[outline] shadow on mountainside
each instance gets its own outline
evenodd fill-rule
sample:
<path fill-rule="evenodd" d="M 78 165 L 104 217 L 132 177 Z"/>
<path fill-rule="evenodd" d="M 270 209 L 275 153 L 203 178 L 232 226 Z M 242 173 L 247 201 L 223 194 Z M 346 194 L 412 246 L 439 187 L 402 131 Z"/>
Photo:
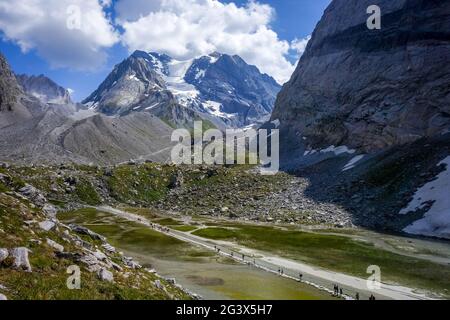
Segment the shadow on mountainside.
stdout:
<path fill-rule="evenodd" d="M 295 176 L 309 179 L 310 183 L 304 193 L 308 197 L 318 202 L 332 203 L 342 207 L 352 215 L 352 224 L 385 232 L 399 232 L 414 221 L 421 219 L 426 212 L 426 209 L 418 212 L 405 215 L 399 215 L 400 210 L 408 205 L 417 189 L 434 179 L 445 167 L 436 165 L 450 154 L 450 134 L 430 138 L 424 138 L 412 143 L 392 148 L 378 153 L 369 157 L 350 170 L 342 171 L 345 166 L 355 155 L 331 158 L 314 165 L 287 171 Z"/>

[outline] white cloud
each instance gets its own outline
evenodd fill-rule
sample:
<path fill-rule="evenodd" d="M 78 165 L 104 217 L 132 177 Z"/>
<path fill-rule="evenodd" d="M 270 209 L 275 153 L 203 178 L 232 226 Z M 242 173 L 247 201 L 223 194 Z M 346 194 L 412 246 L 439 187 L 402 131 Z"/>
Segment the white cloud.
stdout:
<path fill-rule="evenodd" d="M 268 5 L 251 1 L 241 8 L 233 3 L 225 4 L 215 0 L 160 0 L 150 1 L 120 0 L 115 7 L 118 17 L 117 21 L 124 29 L 122 40 L 123 44 L 128 47 L 130 51 L 138 50 L 156 51 L 166 53 L 178 59 L 187 59 L 217 51 L 228 54 L 238 54 L 249 63 L 257 66 L 260 70 L 273 76 L 278 82 L 283 83 L 288 80 L 294 69 L 294 65 L 288 61 L 287 57 L 291 48 L 289 42 L 280 40 L 276 32 L 271 29 L 270 25 L 275 15 L 274 9 Z"/>
<path fill-rule="evenodd" d="M 52 67 L 64 67 L 79 70 L 94 70 L 103 64 L 108 56 L 104 50 L 118 41 L 118 36 L 103 10 L 103 6 L 107 7 L 111 4 L 111 0 L 103 0 L 99 2 L 95 0 L 0 0 L 0 29 L 3 33 L 3 37 L 18 44 L 24 52 L 35 49 L 40 56 L 49 62 Z M 68 28 L 68 19 L 76 24 L 79 28 Z M 77 16 L 77 7 L 79 12 Z"/>
<path fill-rule="evenodd" d="M 308 43 L 311 39 L 311 35 L 310 35 L 305 38 L 301 39 L 294 39 L 291 43 L 291 49 L 295 51 L 297 59 L 298 58 L 300 58 L 302 56 L 306 49 Z"/>

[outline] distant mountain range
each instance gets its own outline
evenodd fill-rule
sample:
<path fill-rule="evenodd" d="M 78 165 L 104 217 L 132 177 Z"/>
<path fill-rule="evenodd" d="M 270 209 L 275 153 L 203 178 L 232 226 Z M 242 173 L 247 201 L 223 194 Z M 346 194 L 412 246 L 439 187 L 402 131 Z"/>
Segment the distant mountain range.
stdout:
<path fill-rule="evenodd" d="M 83 101 L 86 106 L 100 112 L 110 115 L 121 115 L 132 112 L 140 111 L 149 112 L 164 118 L 167 117 L 167 110 L 185 110 L 182 114 L 183 118 L 166 119 L 177 125 L 186 123 L 190 117 L 201 118 L 209 121 L 219 128 L 232 127 L 241 127 L 264 122 L 271 114 L 277 94 L 281 88 L 275 80 L 267 75 L 260 73 L 256 67 L 249 65 L 238 56 L 231 56 L 217 53 L 186 61 L 179 61 L 163 54 L 136 51 L 128 58 L 118 65 L 114 69 L 99 88 Z"/>
<path fill-rule="evenodd" d="M 137 51 L 117 66 L 92 94 L 80 104 L 72 102 L 69 91 L 45 76 L 14 75 L 4 57 L 0 55 L 0 158 L 18 163 L 51 163 L 67 162 L 112 164 L 140 158 L 160 162 L 168 161 L 172 144 L 170 137 L 174 128 L 192 128 L 194 120 L 204 120 L 205 127 L 228 128 L 238 128 L 264 122 L 270 115 L 280 86 L 270 77 L 260 73 L 256 67 L 248 65 L 240 58 L 216 53 L 188 61 L 177 61 L 166 55 Z"/>
<path fill-rule="evenodd" d="M 87 109 L 85 106 L 71 102 L 67 91 L 45 76 L 32 77 L 24 76 L 14 76 L 5 58 L 0 53 L 0 159 L 13 163 L 28 165 L 33 164 L 73 162 L 78 163 L 114 164 L 140 158 L 146 160 L 164 162 L 169 159 L 171 146 L 170 138 L 173 128 L 157 117 L 148 113 L 138 113 L 126 114 L 116 117 L 110 117 L 102 113 Z"/>
<path fill-rule="evenodd" d="M 50 79 L 43 75 L 36 76 L 20 75 L 16 76 L 18 82 L 27 93 L 37 98 L 44 103 L 59 104 L 68 104 L 72 103 L 70 96 L 70 92 L 66 89 L 60 86 Z"/>

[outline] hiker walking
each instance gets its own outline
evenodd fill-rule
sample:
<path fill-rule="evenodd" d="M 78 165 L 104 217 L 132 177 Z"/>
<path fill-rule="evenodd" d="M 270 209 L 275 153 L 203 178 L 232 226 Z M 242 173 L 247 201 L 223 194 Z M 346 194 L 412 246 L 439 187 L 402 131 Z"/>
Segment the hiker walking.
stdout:
<path fill-rule="evenodd" d="M 360 299 L 359 293 L 357 291 L 355 298 L 358 302 Z"/>
<path fill-rule="evenodd" d="M 343 290 L 341 287 L 339 291 L 341 297 L 342 295 L 343 297 Z"/>
<path fill-rule="evenodd" d="M 299 275 L 299 280 L 301 283 L 303 276 L 303 275 L 301 272 Z"/>

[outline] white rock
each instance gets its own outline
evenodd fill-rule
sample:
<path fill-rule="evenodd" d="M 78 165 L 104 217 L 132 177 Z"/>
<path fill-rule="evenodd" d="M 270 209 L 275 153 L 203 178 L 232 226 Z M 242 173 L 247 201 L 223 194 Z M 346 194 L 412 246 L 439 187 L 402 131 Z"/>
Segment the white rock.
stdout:
<path fill-rule="evenodd" d="M 103 268 L 99 270 L 98 275 L 99 279 L 106 282 L 114 282 L 114 277 L 112 273 L 104 268 Z"/>
<path fill-rule="evenodd" d="M 165 288 L 163 286 L 160 281 L 161 280 L 155 280 L 155 281 L 154 283 L 156 288 L 161 290 Z"/>
<path fill-rule="evenodd" d="M 105 244 L 101 246 L 107 251 L 111 253 L 115 253 L 116 252 L 116 248 L 115 248 L 109 244 Z"/>
<path fill-rule="evenodd" d="M 1 248 L 0 251 L 0 262 L 4 261 L 9 255 L 9 253 L 7 249 Z"/>
<path fill-rule="evenodd" d="M 117 271 L 122 272 L 123 270 L 123 268 L 119 265 L 113 262 L 111 262 L 111 266 Z"/>
<path fill-rule="evenodd" d="M 31 200 L 39 206 L 44 206 L 47 201 L 46 199 L 39 190 L 28 184 L 27 185 L 19 190 L 20 193 L 27 198 Z"/>
<path fill-rule="evenodd" d="M 47 216 L 51 218 L 55 218 L 57 213 L 57 210 L 55 206 L 49 204 L 45 204 L 42 210 Z"/>
<path fill-rule="evenodd" d="M 8 300 L 6 296 L 2 294 L 0 294 L 0 301 L 4 301 Z"/>
<path fill-rule="evenodd" d="M 14 258 L 14 262 L 13 266 L 15 269 L 22 270 L 29 272 L 33 271 L 32 270 L 29 260 L 28 255 L 30 251 L 30 250 L 24 247 L 21 247 L 11 250 L 10 255 Z"/>
<path fill-rule="evenodd" d="M 95 252 L 93 252 L 93 254 L 98 260 L 103 261 L 107 260 L 107 256 L 102 252 L 98 250 Z"/>
<path fill-rule="evenodd" d="M 40 221 L 39 226 L 40 228 L 45 231 L 51 231 L 54 227 L 55 229 L 56 224 L 53 222 L 49 220 L 41 222 Z"/>
<path fill-rule="evenodd" d="M 58 252 L 64 252 L 64 247 L 61 245 L 52 240 L 47 238 L 47 244 Z"/>
<path fill-rule="evenodd" d="M 81 259 L 80 257 L 80 262 L 81 262 L 89 266 L 94 265 L 100 264 L 97 258 L 94 255 L 90 254 L 86 254 L 88 255 L 84 255 Z"/>

